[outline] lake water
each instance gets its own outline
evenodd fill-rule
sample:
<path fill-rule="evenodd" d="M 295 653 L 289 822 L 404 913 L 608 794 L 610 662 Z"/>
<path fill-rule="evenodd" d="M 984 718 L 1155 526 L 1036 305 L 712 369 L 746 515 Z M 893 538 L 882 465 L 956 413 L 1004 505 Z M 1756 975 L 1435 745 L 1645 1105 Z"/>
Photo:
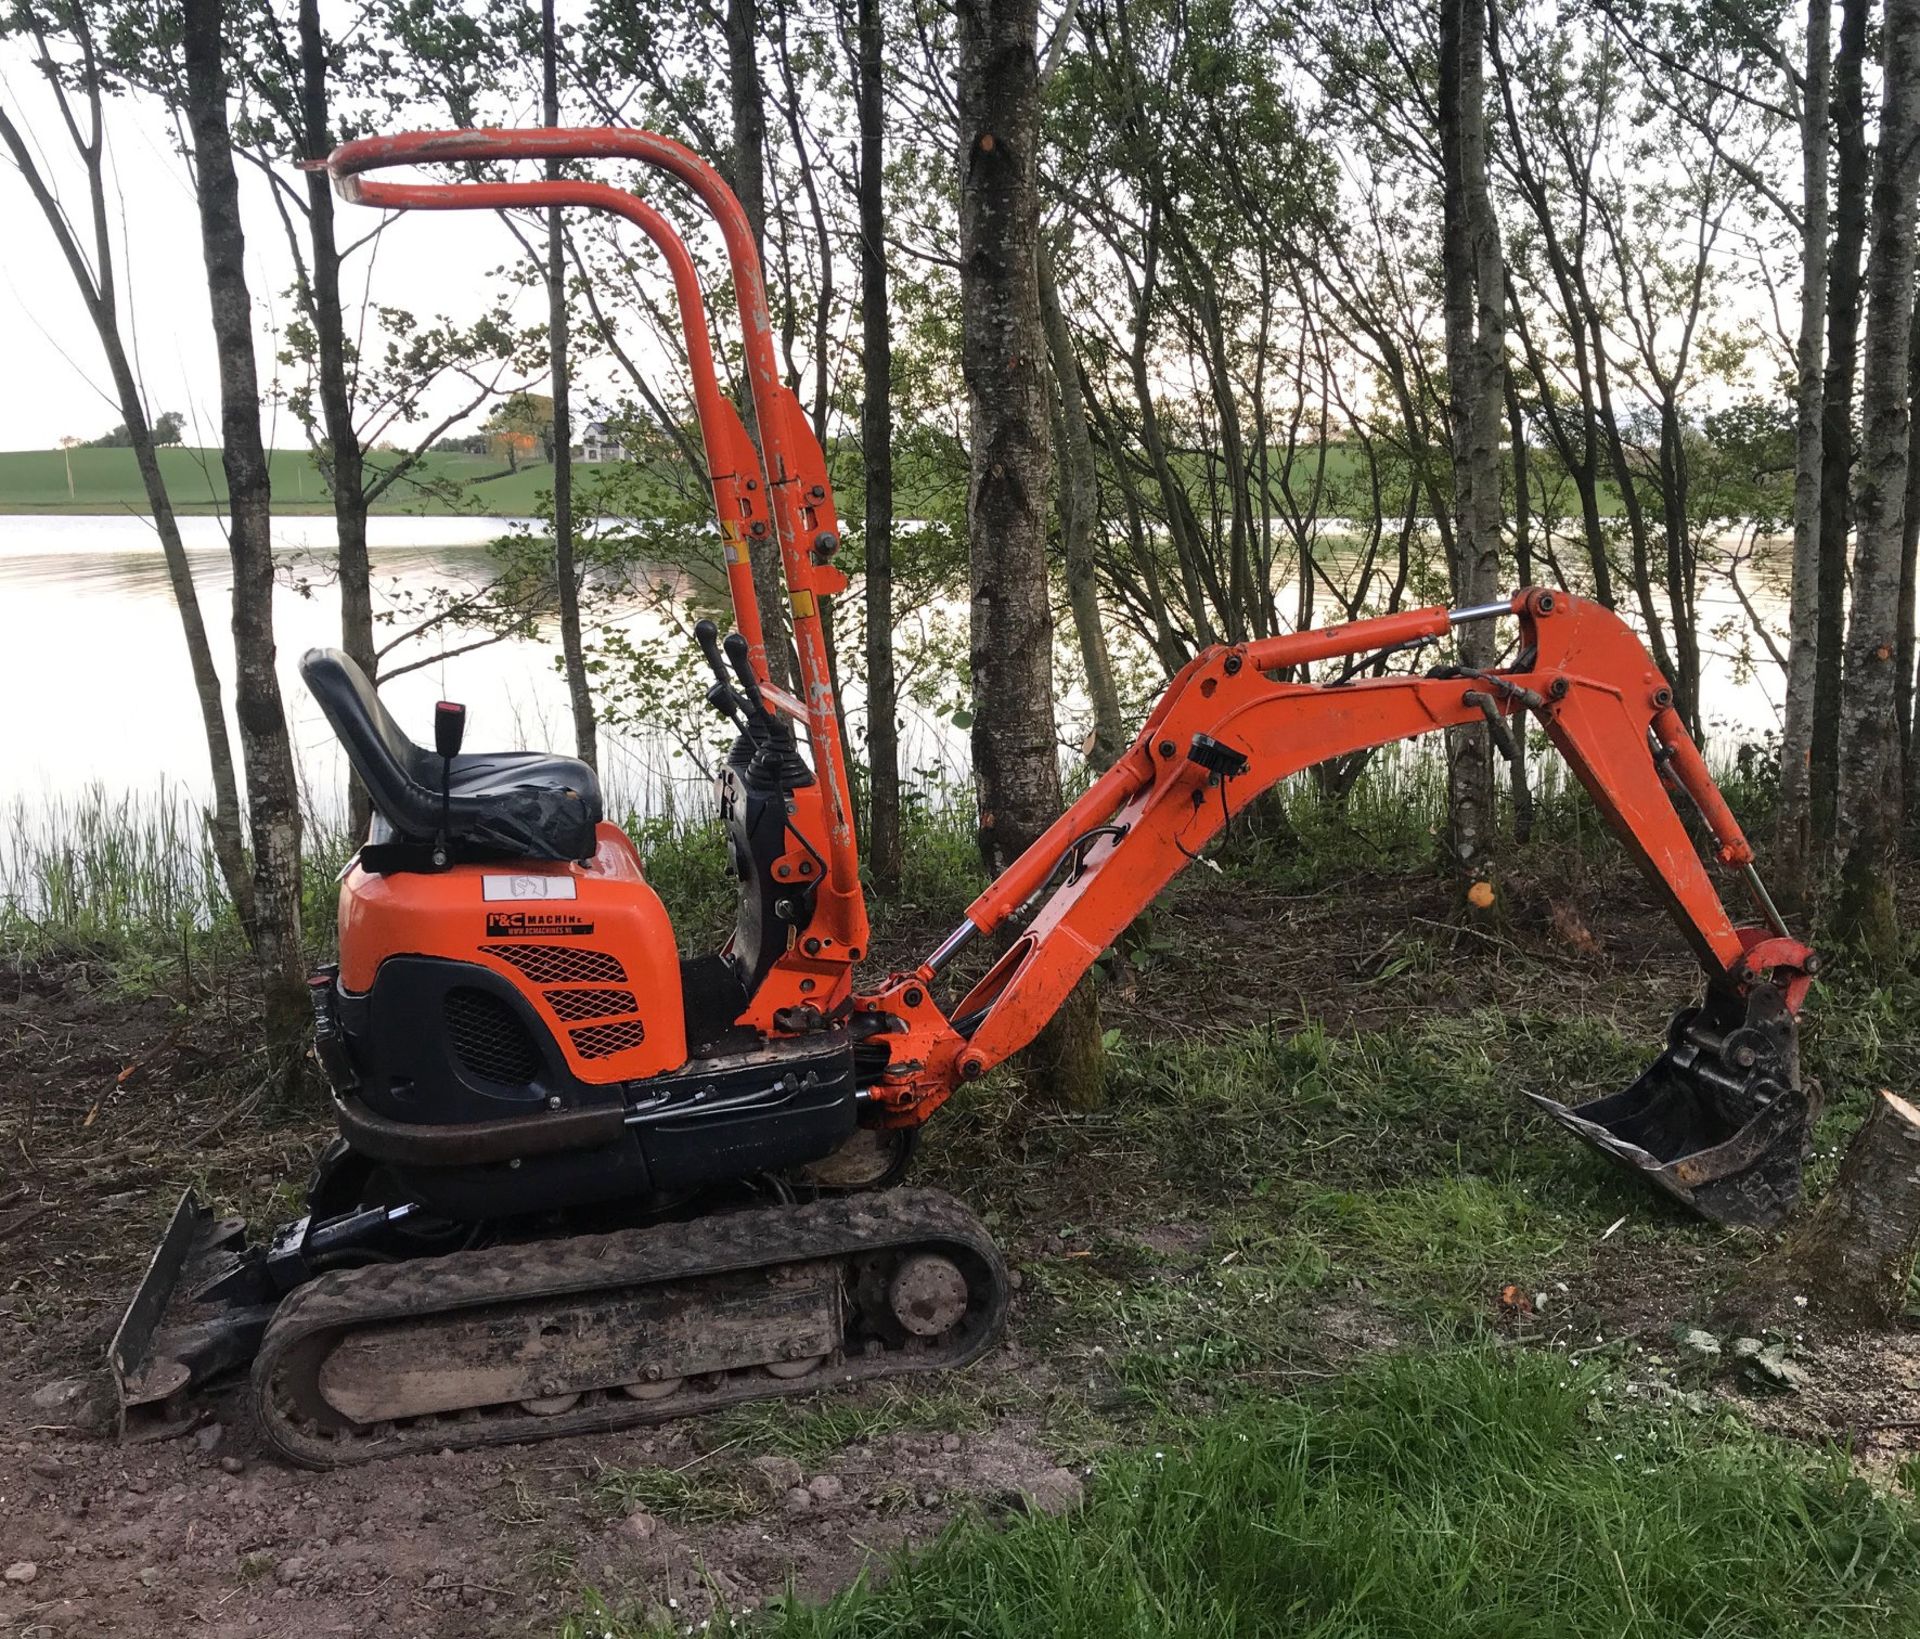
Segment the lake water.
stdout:
<path fill-rule="evenodd" d="M 0 698 L 9 703 L 0 735 L 0 807 L 70 797 L 96 785 L 113 792 L 206 791 L 208 782 L 204 744 L 184 646 L 157 539 L 142 516 L 0 516 L 0 600 L 6 641 L 0 647 Z M 454 698 L 468 705 L 468 742 L 475 748 L 571 748 L 571 719 L 549 638 L 505 642 L 425 666 L 383 686 L 383 697 L 404 727 L 425 741 L 435 699 Z M 329 517 L 283 517 L 273 526 L 284 569 L 274 611 L 285 702 L 311 803 L 322 814 L 339 814 L 345 769 L 330 732 L 293 668 L 305 648 L 338 642 L 337 601 L 325 567 L 333 526 Z M 394 610 L 434 588 L 478 587 L 489 574 L 485 542 L 520 525 L 505 519 L 377 517 L 370 522 L 377 609 Z M 617 804 L 651 812 L 679 797 L 699 802 L 700 769 L 665 732 L 642 729 L 604 736 L 604 779 Z M 1745 674 L 1725 638 L 1710 643 L 1707 716 L 1718 740 L 1749 736 L 1776 728 L 1777 672 L 1769 664 Z M 197 516 L 180 520 L 223 679 L 232 673 L 228 613 L 230 574 L 220 519 Z M 966 737 L 929 713 L 910 712 L 904 734 L 906 767 L 964 768 Z M 636 598 L 610 618 L 635 641 L 685 644 Z M 1703 601 L 1703 628 L 1744 618 L 1722 585 Z M 1748 571 L 1752 597 L 1773 621 L 1783 623 L 1780 588 Z M 455 633 L 445 648 L 471 639 Z"/>

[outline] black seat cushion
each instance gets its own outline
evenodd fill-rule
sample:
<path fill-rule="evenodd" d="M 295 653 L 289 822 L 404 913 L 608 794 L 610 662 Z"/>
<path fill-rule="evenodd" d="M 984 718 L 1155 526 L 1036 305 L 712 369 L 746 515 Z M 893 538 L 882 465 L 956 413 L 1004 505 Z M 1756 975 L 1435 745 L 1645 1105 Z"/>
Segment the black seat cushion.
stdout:
<path fill-rule="evenodd" d="M 451 760 L 450 800 L 443 805 L 441 757 L 406 738 L 359 667 L 339 650 L 313 648 L 300 661 L 301 674 L 323 710 L 378 812 L 396 838 L 426 844 L 445 828 L 456 851 L 466 858 L 513 857 L 553 860 L 581 860 L 592 855 L 603 806 L 595 774 L 583 761 L 536 752 L 462 753 Z"/>

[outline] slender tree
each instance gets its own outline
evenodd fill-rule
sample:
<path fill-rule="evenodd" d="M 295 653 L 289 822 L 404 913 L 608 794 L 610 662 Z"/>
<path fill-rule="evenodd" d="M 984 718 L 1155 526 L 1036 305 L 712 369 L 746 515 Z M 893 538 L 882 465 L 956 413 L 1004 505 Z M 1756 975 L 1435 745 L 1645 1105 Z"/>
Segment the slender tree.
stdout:
<path fill-rule="evenodd" d="M 957 105 L 960 141 L 960 280 L 962 365 L 970 408 L 971 454 L 968 499 L 971 601 L 972 746 L 979 805 L 979 844 L 988 870 L 998 872 L 1036 841 L 1063 807 L 1053 703 L 1052 620 L 1047 578 L 1046 513 L 1050 462 L 1045 349 L 1038 290 L 1040 117 L 1036 52 L 1038 0 L 964 0 L 957 8 Z M 1065 1102 L 1084 1107 L 1100 1101 L 1103 1080 L 1097 998 L 1084 984 L 1034 1046 L 1034 1060 Z"/>
<path fill-rule="evenodd" d="M 1830 75 L 1835 159 L 1832 205 L 1833 234 L 1828 261 L 1827 330 L 1823 409 L 1820 558 L 1810 777 L 1815 836 L 1832 836 L 1837 796 L 1843 654 L 1845 639 L 1849 537 L 1854 521 L 1851 481 L 1855 450 L 1854 411 L 1860 346 L 1861 262 L 1867 234 L 1871 162 L 1863 81 L 1873 0 L 1841 0 L 1838 38 Z"/>
<path fill-rule="evenodd" d="M 1820 624 L 1821 488 L 1823 464 L 1829 160 L 1831 0 L 1807 0 L 1807 61 L 1800 105 L 1802 173 L 1801 246 L 1801 317 L 1796 349 L 1794 534 L 1788 667 L 1784 706 L 1774 880 L 1782 902 L 1801 907 L 1807 901 L 1808 877 L 1816 851 L 1812 801 L 1812 755 L 1815 680 Z"/>
<path fill-rule="evenodd" d="M 862 372 L 861 448 L 864 477 L 864 527 L 868 748 L 870 780 L 868 865 L 876 888 L 885 893 L 898 890 L 902 868 L 901 810 L 893 620 L 893 424 L 891 329 L 885 196 L 886 42 L 881 0 L 857 0 L 856 62 L 859 142 L 857 179 L 862 317 Z"/>
<path fill-rule="evenodd" d="M 1439 110 L 1443 182 L 1443 273 L 1454 485 L 1453 547 L 1448 567 L 1455 605 L 1482 605 L 1498 594 L 1501 503 L 1500 446 L 1505 362 L 1504 266 L 1488 182 L 1483 60 L 1487 19 L 1486 0 L 1442 0 L 1440 15 Z M 1468 887 L 1484 881 L 1490 871 L 1495 821 L 1491 737 L 1485 724 L 1448 731 L 1450 865 Z M 1497 639 L 1490 622 L 1480 621 L 1460 628 L 1460 663 L 1482 669 L 1494 663 Z"/>
<path fill-rule="evenodd" d="M 1838 825 L 1841 877 L 1835 924 L 1841 936 L 1857 936 L 1874 955 L 1889 961 L 1897 957 L 1899 939 L 1891 876 L 1901 829 L 1901 776 L 1896 708 L 1899 585 L 1908 461 L 1910 328 L 1913 323 L 1916 215 L 1920 215 L 1920 0 L 1888 0 L 1882 34 L 1882 109 L 1873 184 L 1862 383 L 1862 454 L 1855 499 L 1858 534 L 1853 570 L 1842 701 Z"/>
<path fill-rule="evenodd" d="M 747 217 L 756 247 L 764 259 L 767 216 L 765 170 L 768 125 L 759 62 L 759 10 L 757 0 L 726 0 L 723 22 L 731 112 L 731 153 L 728 180 Z M 777 543 L 770 530 L 766 536 L 749 542 L 750 558 L 766 643 L 768 671 L 775 682 L 791 688 L 796 674 L 787 635 L 785 586 Z M 754 419 L 750 401 L 742 407 L 750 426 Z M 775 283 L 769 279 L 770 298 Z"/>
<path fill-rule="evenodd" d="M 1068 600 L 1081 655 L 1094 720 L 1087 760 L 1096 771 L 1110 767 L 1124 747 L 1124 732 L 1117 686 L 1102 617 L 1093 542 L 1098 519 L 1097 467 L 1073 339 L 1062 310 L 1049 246 L 1042 240 L 1037 256 L 1040 302 L 1059 409 L 1060 444 L 1058 506 Z"/>
<path fill-rule="evenodd" d="M 156 452 L 157 441 L 122 324 L 114 235 L 109 208 L 103 92 L 115 70 L 102 61 L 89 9 L 76 5 L 65 15 L 78 62 L 63 66 L 55 62 L 48 33 L 33 12 L 28 30 L 37 63 L 85 175 L 90 243 L 82 242 L 14 108 L 0 102 L 0 136 L 54 236 L 106 359 L 124 429 L 147 499 L 185 641 L 210 767 L 214 803 L 207 816 L 208 834 L 226 889 L 250 938 L 255 927 L 253 882 L 245 850 L 241 804 L 220 679 L 191 568 Z"/>
<path fill-rule="evenodd" d="M 232 622 L 236 666 L 235 699 L 247 785 L 256 919 L 255 948 L 265 983 L 269 1040 L 282 1045 L 303 1037 L 308 1011 L 301 933 L 301 814 L 297 779 L 276 669 L 269 472 L 261 427 L 252 307 L 245 266 L 246 249 L 228 111 L 229 80 L 223 56 L 226 14 L 222 0 L 184 0 L 181 43 L 185 74 L 184 113 L 195 165 L 195 186 L 221 393 L 222 460 L 229 496 L 229 550 L 233 569 Z"/>
<path fill-rule="evenodd" d="M 316 345 L 320 407 L 326 435 L 325 464 L 335 517 L 342 649 L 370 679 L 378 674 L 378 662 L 374 640 L 363 455 L 348 378 L 347 345 L 341 290 L 341 259 L 336 238 L 331 180 L 323 170 L 309 170 L 305 177 L 309 255 L 310 312 Z M 300 113 L 306 160 L 323 160 L 332 149 L 327 43 L 321 25 L 318 0 L 299 0 L 297 15 Z M 357 777 L 350 777 L 350 823 L 354 835 L 364 835 L 372 806 Z"/>
<path fill-rule="evenodd" d="M 585 662 L 580 606 L 580 578 L 573 524 L 566 256 L 562 207 L 549 207 L 545 281 L 549 313 L 548 346 L 552 404 L 552 435 L 554 559 L 564 668 L 573 718 L 577 756 L 591 766 L 597 765 L 597 731 L 594 705 Z M 542 0 L 543 121 L 549 128 L 558 124 L 558 45 L 554 0 Z M 553 180 L 561 176 L 561 161 L 549 158 L 546 172 Z"/>

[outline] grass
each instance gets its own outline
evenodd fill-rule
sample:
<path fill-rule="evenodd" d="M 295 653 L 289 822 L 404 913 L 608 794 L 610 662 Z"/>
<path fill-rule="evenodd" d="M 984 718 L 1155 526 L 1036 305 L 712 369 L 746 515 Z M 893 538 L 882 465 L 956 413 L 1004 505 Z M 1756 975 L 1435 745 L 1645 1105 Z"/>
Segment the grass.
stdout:
<path fill-rule="evenodd" d="M 73 487 L 69 493 L 67 460 L 56 450 L 0 452 L 0 513 L 150 511 L 132 451 L 126 449 L 76 449 L 70 452 Z M 551 467 L 542 461 L 524 462 L 512 473 L 500 457 L 429 454 L 419 465 L 420 480 L 404 479 L 382 497 L 374 512 L 443 515 L 466 513 L 530 518 L 539 515 L 538 493 L 552 485 Z M 219 450 L 181 446 L 158 451 L 159 466 L 177 512 L 206 513 L 223 509 L 228 495 Z M 275 513 L 331 513 L 329 492 L 313 457 L 302 449 L 276 449 L 269 453 Z M 377 452 L 368 457 L 371 466 L 385 459 Z"/>
<path fill-rule="evenodd" d="M 652 1467 L 629 1468 L 609 1466 L 598 1469 L 590 1484 L 591 1495 L 600 1512 L 608 1517 L 622 1517 L 640 1508 L 671 1525 L 693 1527 L 731 1523 L 754 1515 L 760 1506 L 749 1483 L 739 1472 L 699 1459 L 675 1469 Z"/>
<path fill-rule="evenodd" d="M 1920 1628 L 1920 1516 L 1909 1502 L 1871 1487 L 1838 1454 L 1809 1455 L 1723 1418 L 1623 1404 L 1615 1367 L 1481 1347 L 1378 1359 L 1308 1398 L 1256 1398 L 1098 1466 L 1080 1515 L 965 1522 L 924 1552 L 897 1560 L 883 1586 L 864 1581 L 822 1607 L 781 1600 L 759 1614 L 717 1618 L 710 1631 L 785 1639 L 1202 1639 L 1227 1634 L 1317 1639 L 1420 1635 L 1444 1639 L 1559 1639 L 1566 1635 L 1697 1635 L 1725 1639 L 1892 1634 Z M 663 1633 L 591 1596 L 561 1630 L 571 1639 Z"/>

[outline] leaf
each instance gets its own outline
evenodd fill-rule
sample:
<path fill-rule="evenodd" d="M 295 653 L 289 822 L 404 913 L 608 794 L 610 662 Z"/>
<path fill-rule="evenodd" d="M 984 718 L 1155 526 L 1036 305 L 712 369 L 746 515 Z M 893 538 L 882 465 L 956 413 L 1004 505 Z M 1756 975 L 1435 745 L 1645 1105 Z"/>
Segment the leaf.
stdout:
<path fill-rule="evenodd" d="M 951 713 L 950 721 L 956 729 L 970 729 L 974 721 L 973 714 L 964 708 L 957 708 Z"/>
<path fill-rule="evenodd" d="M 1673 1335 L 1675 1342 L 1682 1348 L 1702 1357 L 1717 1357 L 1722 1352 L 1718 1337 L 1703 1328 L 1682 1322 L 1675 1325 Z"/>

